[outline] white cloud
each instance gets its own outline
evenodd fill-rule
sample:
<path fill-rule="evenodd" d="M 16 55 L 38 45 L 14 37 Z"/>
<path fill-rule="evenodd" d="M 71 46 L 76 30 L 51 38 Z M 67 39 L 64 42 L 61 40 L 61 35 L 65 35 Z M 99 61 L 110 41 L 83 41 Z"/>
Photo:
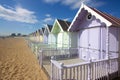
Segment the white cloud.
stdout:
<path fill-rule="evenodd" d="M 51 17 L 51 15 L 49 14 L 44 15 L 47 17 Z"/>
<path fill-rule="evenodd" d="M 100 1 L 90 0 L 45 0 L 46 3 L 55 3 L 59 2 L 64 5 L 69 6 L 70 6 L 71 9 L 76 9 L 80 7 L 81 3 L 83 3 L 93 7 L 98 7 L 103 5 L 104 3 Z"/>
<path fill-rule="evenodd" d="M 55 3 L 61 1 L 59 0 L 43 0 L 44 2 L 49 3 Z"/>
<path fill-rule="evenodd" d="M 43 20 L 46 24 L 47 23 L 53 20 L 51 17 L 48 17 Z"/>
<path fill-rule="evenodd" d="M 43 19 L 43 24 L 47 24 L 45 23 L 49 24 L 53 22 L 54 20 L 54 19 L 50 14 L 46 14 L 44 20 Z"/>
<path fill-rule="evenodd" d="M 33 11 L 30 11 L 21 7 L 16 7 L 15 10 L 8 8 L 6 8 L 1 5 L 0 6 L 0 18 L 10 21 L 15 21 L 27 23 L 35 23 L 39 21 L 35 18 L 37 17 L 35 16 Z"/>
<path fill-rule="evenodd" d="M 62 20 L 67 21 L 68 21 L 72 18 L 65 18 Z"/>

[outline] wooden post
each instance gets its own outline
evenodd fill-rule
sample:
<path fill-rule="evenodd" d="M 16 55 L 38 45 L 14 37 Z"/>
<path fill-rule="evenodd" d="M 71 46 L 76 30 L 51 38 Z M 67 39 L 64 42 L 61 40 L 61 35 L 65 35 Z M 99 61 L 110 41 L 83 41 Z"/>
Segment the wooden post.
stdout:
<path fill-rule="evenodd" d="M 106 56 L 108 60 L 110 59 L 109 50 L 109 29 L 110 28 L 106 27 L 106 52 L 107 56 Z"/>
<path fill-rule="evenodd" d="M 43 51 L 41 49 L 39 52 L 39 57 L 40 59 L 39 60 L 41 68 L 42 68 L 43 62 L 42 63 L 43 57 Z"/>
<path fill-rule="evenodd" d="M 61 63 L 60 64 L 61 68 L 60 69 L 59 76 L 60 74 L 60 80 L 63 80 L 63 65 L 65 64 Z"/>
<path fill-rule="evenodd" d="M 53 57 L 55 56 L 51 56 L 51 76 L 50 75 L 51 80 L 53 80 L 54 79 L 56 75 L 53 74 L 58 74 L 54 71 L 57 70 L 53 68 L 55 68 L 55 66 L 52 62 L 52 60 L 53 62 L 55 58 Z"/>
<path fill-rule="evenodd" d="M 103 59 L 103 49 L 102 48 L 103 44 L 102 46 L 103 43 L 102 38 L 103 40 L 103 35 L 102 37 L 103 31 L 102 33 L 103 27 L 100 27 L 100 54 L 99 59 Z"/>
<path fill-rule="evenodd" d="M 51 61 L 51 77 L 50 75 L 51 79 L 52 80 L 53 80 L 53 63 Z M 51 58 L 51 60 L 52 60 L 52 59 Z"/>
<path fill-rule="evenodd" d="M 93 60 L 89 59 L 89 63 L 88 70 L 88 80 L 92 80 L 92 78 L 91 74 L 93 73 L 91 73 L 92 65 L 92 61 Z"/>
<path fill-rule="evenodd" d="M 108 60 L 107 66 L 108 70 L 108 80 L 109 80 L 109 75 L 110 65 L 109 61 L 110 57 L 109 52 L 109 28 L 110 27 L 106 26 L 106 56 Z"/>

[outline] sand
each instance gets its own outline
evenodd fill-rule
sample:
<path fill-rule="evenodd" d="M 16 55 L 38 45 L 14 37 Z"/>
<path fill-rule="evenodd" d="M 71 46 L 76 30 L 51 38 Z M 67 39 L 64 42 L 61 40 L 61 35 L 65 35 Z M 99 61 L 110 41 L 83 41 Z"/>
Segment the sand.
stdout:
<path fill-rule="evenodd" d="M 6 38 L 4 39 L 0 38 L 0 80 L 47 80 L 46 76 L 42 70 L 41 70 L 38 62 L 35 56 L 32 52 L 30 48 L 28 46 L 25 40 L 23 39 L 25 38 Z"/>

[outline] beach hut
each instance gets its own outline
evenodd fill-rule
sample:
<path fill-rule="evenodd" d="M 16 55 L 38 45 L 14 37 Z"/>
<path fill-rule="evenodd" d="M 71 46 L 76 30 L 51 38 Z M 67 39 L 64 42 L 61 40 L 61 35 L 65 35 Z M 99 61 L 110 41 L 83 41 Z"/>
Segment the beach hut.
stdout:
<path fill-rule="evenodd" d="M 50 32 L 48 36 L 48 44 L 53 48 L 57 48 L 57 35 L 59 30 L 57 29 L 55 28 L 57 27 L 53 27 L 56 26 L 57 20 L 55 20 L 54 24 Z M 54 29 L 53 30 L 53 28 L 54 28 Z"/>
<path fill-rule="evenodd" d="M 37 39 L 37 31 L 34 32 L 35 38 L 34 40 L 36 43 Z"/>
<path fill-rule="evenodd" d="M 52 35 L 51 34 L 52 40 L 53 45 L 56 45 L 57 48 L 64 48 L 69 47 L 69 32 L 68 34 L 67 30 L 70 24 L 70 22 L 61 20 L 60 19 L 56 19 L 54 23 L 53 27 L 51 31 Z"/>
<path fill-rule="evenodd" d="M 44 35 L 45 28 L 42 28 L 42 34 Z"/>
<path fill-rule="evenodd" d="M 36 30 L 36 34 L 35 32 L 36 38 L 36 42 L 39 42 L 39 30 Z"/>
<path fill-rule="evenodd" d="M 34 38 L 33 36 L 33 41 L 37 40 L 36 39 L 36 32 L 34 32 L 33 34 Z"/>
<path fill-rule="evenodd" d="M 48 37 L 51 31 L 52 27 L 52 25 L 45 24 L 47 25 L 45 25 L 44 36 L 44 43 L 48 44 Z"/>
<path fill-rule="evenodd" d="M 80 8 L 72 22 L 68 30 L 68 31 L 73 32 L 77 32 L 78 34 L 78 42 L 77 42 L 79 50 L 79 57 L 85 60 L 90 60 L 88 59 L 96 60 L 103 59 L 107 59 L 115 57 L 118 57 L 119 52 L 120 38 L 119 33 L 120 35 L 120 19 L 114 17 L 108 14 L 102 12 L 94 8 L 89 7 L 83 4 L 82 4 Z"/>
<path fill-rule="evenodd" d="M 42 34 L 43 40 L 42 41 L 44 44 L 44 34 L 45 28 L 42 27 L 41 30 L 42 30 Z"/>
<path fill-rule="evenodd" d="M 39 31 L 39 42 L 43 42 L 43 30 L 41 29 L 37 30 Z"/>

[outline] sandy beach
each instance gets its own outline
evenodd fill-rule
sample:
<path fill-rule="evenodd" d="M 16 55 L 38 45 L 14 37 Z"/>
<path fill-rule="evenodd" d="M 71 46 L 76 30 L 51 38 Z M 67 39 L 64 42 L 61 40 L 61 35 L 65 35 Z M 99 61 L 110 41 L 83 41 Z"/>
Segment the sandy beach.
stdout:
<path fill-rule="evenodd" d="M 22 38 L 6 38 L 4 39 L 0 38 L 0 80 L 47 80 L 47 79 L 44 73 L 40 68 L 39 64 L 36 58 L 35 57 L 35 56 L 27 45 L 26 41 Z"/>

